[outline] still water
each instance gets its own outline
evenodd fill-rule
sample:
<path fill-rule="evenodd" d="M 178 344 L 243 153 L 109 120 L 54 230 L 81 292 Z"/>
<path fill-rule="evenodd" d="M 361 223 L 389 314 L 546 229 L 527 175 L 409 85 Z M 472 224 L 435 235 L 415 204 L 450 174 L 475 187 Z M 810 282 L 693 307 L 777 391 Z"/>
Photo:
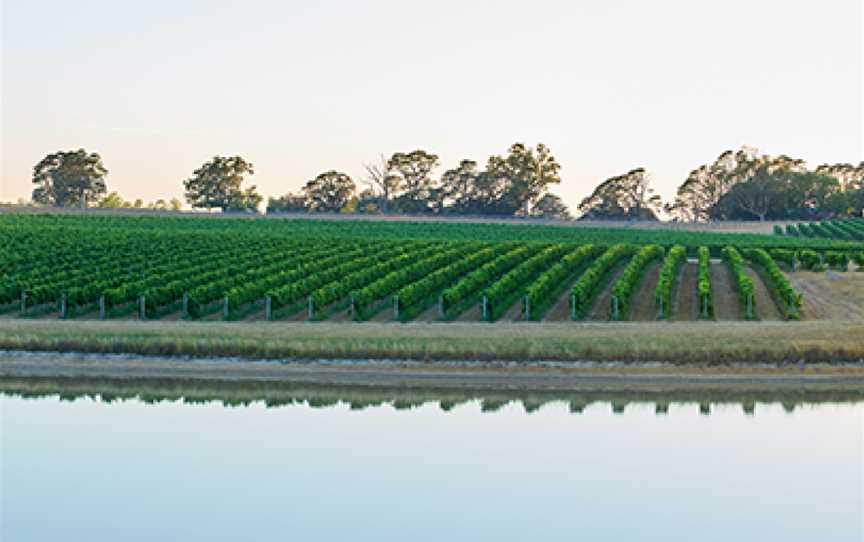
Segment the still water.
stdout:
<path fill-rule="evenodd" d="M 3 393 L 0 397 L 0 530 L 2 542 L 32 541 L 255 540 L 516 540 L 864 541 L 864 403 L 853 400 L 783 402 L 641 399 L 464 397 L 404 394 L 339 399 L 334 395 L 285 399 L 237 397 L 230 390 L 223 399 L 203 398 L 172 388 L 155 395 L 137 392 Z"/>

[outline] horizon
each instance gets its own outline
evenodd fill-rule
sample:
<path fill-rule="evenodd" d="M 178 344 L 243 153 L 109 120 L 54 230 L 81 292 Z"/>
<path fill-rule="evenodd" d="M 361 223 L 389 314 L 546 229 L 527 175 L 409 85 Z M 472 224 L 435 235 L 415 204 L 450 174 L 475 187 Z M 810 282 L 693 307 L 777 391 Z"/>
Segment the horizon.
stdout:
<path fill-rule="evenodd" d="M 208 2 L 132 6 L 98 2 L 79 7 L 58 2 L 6 2 L 0 3 L 0 114 L 0 202 L 31 198 L 33 165 L 50 152 L 80 148 L 99 153 L 108 169 L 107 188 L 128 200 L 183 199 L 182 181 L 213 155 L 241 155 L 255 165 L 255 174 L 245 180 L 267 198 L 298 191 L 305 182 L 330 168 L 346 172 L 361 186 L 363 166 L 383 155 L 420 148 L 441 156 L 436 178 L 466 157 L 483 164 L 490 155 L 503 154 L 512 143 L 546 144 L 562 166 L 562 183 L 552 189 L 573 210 L 603 180 L 641 166 L 650 171 L 656 192 L 668 201 L 692 169 L 714 160 L 722 151 L 750 145 L 769 155 L 785 154 L 806 160 L 811 168 L 822 163 L 857 162 L 864 158 L 863 10 L 859 2 L 842 0 L 804 7 L 775 1 L 754 5 L 736 0 L 718 12 L 676 0 L 648 6 L 626 1 L 594 6 L 544 2 L 525 12 L 518 5 L 440 3 L 433 14 L 393 2 L 249 5 L 241 12 Z"/>

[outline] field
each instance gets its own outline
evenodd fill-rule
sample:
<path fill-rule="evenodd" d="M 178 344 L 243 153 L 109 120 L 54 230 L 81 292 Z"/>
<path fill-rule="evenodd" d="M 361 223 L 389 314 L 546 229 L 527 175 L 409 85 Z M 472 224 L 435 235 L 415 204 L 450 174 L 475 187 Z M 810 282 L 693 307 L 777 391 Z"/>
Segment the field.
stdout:
<path fill-rule="evenodd" d="M 276 321 L 537 321 L 541 322 L 633 320 L 638 321 L 856 319 L 855 300 L 862 275 L 849 272 L 862 262 L 864 243 L 785 236 L 656 230 L 430 222 L 272 220 L 66 215 L 0 214 L 0 314 L 3 318 Z M 847 287 L 845 304 L 830 301 L 831 286 L 811 284 L 800 277 L 829 269 Z"/>

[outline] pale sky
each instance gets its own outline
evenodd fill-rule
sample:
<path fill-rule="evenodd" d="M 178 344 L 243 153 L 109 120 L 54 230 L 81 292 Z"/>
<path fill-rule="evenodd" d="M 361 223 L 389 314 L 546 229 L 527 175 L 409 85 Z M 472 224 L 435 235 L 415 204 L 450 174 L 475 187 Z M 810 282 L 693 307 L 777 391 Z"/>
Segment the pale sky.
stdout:
<path fill-rule="evenodd" d="M 296 190 L 323 170 L 338 169 L 359 179 L 363 165 L 383 154 L 422 148 L 441 156 L 440 173 L 468 157 L 483 163 L 490 154 L 504 153 L 512 142 L 546 143 L 562 165 L 563 183 L 554 190 L 573 208 L 602 180 L 636 167 L 647 167 L 660 194 L 670 197 L 692 168 L 712 160 L 723 150 L 747 144 L 770 154 L 784 153 L 816 163 L 864 160 L 864 12 L 861 0 L 785 1 L 781 0 L 533 1 L 216 1 L 0 0 L 0 78 L 0 202 L 30 196 L 32 166 L 50 152 L 83 148 L 100 153 L 109 171 L 108 188 L 131 200 L 182 197 L 182 180 L 215 154 L 244 156 L 256 166 L 252 182 L 265 197 Z"/>

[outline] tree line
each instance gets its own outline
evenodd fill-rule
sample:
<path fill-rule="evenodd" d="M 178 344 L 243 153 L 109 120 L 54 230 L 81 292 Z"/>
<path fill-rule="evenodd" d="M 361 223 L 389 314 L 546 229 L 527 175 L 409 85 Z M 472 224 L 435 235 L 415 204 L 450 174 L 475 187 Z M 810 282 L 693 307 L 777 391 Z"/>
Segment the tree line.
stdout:
<path fill-rule="evenodd" d="M 531 147 L 516 142 L 504 154 L 489 156 L 484 166 L 468 158 L 437 176 L 433 173 L 441 166 L 439 156 L 421 149 L 380 157 L 379 162 L 364 165 L 364 174 L 357 182 L 344 172 L 329 169 L 306 182 L 301 191 L 267 199 L 266 213 L 294 212 L 435 215 L 483 215 L 571 219 L 570 211 L 559 197 L 549 192 L 550 187 L 561 183 L 560 166 L 546 145 Z M 796 220 L 861 214 L 864 209 L 864 164 L 823 164 L 811 170 L 803 160 L 782 156 L 762 155 L 754 148 L 744 147 L 737 151 L 724 151 L 714 162 L 696 167 L 679 187 L 673 201 L 664 203 L 651 186 L 651 175 L 641 167 L 602 181 L 578 206 L 581 219 L 606 220 L 658 220 L 663 213 L 681 221 L 748 220 Z M 108 193 L 105 179 L 108 173 L 99 154 L 80 150 L 49 154 L 33 168 L 34 203 L 64 207 L 142 208 L 176 210 L 182 206 L 178 199 L 150 203 L 125 201 L 115 192 Z M 200 166 L 183 183 L 186 201 L 194 208 L 231 212 L 257 212 L 264 199 L 254 185 L 243 187 L 247 177 L 254 175 L 254 165 L 240 156 L 217 156 Z"/>

